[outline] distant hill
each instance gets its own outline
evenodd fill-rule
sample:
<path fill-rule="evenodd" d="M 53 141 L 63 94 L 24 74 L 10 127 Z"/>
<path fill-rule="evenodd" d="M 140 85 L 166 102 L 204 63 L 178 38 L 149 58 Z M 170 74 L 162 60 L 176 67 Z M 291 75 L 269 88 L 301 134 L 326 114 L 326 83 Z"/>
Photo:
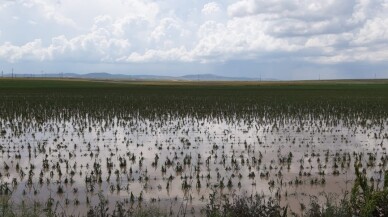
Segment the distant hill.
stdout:
<path fill-rule="evenodd" d="M 185 75 L 180 77 L 181 79 L 192 80 L 211 81 L 250 81 L 257 80 L 257 78 L 238 77 L 230 77 L 222 76 L 211 74 L 199 74 L 197 75 Z"/>
<path fill-rule="evenodd" d="M 57 78 L 73 78 L 96 79 L 107 79 L 140 80 L 173 80 L 190 81 L 194 80 L 205 81 L 254 81 L 258 80 L 257 78 L 239 77 L 233 77 L 221 76 L 213 74 L 195 74 L 197 75 L 192 74 L 181 76 L 170 76 L 148 75 L 132 75 L 118 74 L 114 74 L 103 72 L 96 72 L 92 73 L 83 74 L 71 73 L 60 73 L 54 74 L 56 73 L 44 74 L 15 74 L 14 77 L 34 77 Z M 12 74 L 5 74 L 4 77 L 12 77 Z M 268 80 L 274 80 L 272 79 L 265 79 Z"/>

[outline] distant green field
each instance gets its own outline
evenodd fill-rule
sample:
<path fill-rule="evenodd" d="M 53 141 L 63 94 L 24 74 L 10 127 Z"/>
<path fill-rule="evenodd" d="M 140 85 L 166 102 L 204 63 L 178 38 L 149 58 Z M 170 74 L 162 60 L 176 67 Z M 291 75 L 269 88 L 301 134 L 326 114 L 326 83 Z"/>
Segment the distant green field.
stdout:
<path fill-rule="evenodd" d="M 340 80 L 306 81 L 265 81 L 261 82 L 251 81 L 163 81 L 165 80 L 158 81 L 146 80 L 142 81 L 132 80 L 118 80 L 68 79 L 28 79 L 20 78 L 14 79 L 4 78 L 0 78 L 0 88 L 45 88 L 49 87 L 62 88 L 66 87 L 73 88 L 108 87 L 148 86 L 186 86 L 199 87 L 204 86 L 208 87 L 210 86 L 217 87 L 221 86 L 234 87 L 245 87 L 276 88 L 280 87 L 295 88 L 339 88 L 361 88 L 370 87 L 377 88 L 379 87 L 386 88 L 388 84 L 388 80 Z"/>
<path fill-rule="evenodd" d="M 56 111 L 64 109 L 70 113 L 75 113 L 100 116 L 107 114 L 119 116 L 127 116 L 135 113 L 145 117 L 162 117 L 166 115 L 201 116 L 230 115 L 245 116 L 249 115 L 256 116 L 272 115 L 274 117 L 281 115 L 303 116 L 308 114 L 317 115 L 332 115 L 340 117 L 348 115 L 359 115 L 369 119 L 387 116 L 388 100 L 388 80 L 320 81 L 270 82 L 183 82 L 161 81 L 104 81 L 98 80 L 14 79 L 0 79 L 0 115 L 5 116 L 10 115 L 23 114 L 23 117 L 38 116 L 42 118 L 49 118 L 56 115 Z M 46 116 L 41 116 L 44 110 Z"/>

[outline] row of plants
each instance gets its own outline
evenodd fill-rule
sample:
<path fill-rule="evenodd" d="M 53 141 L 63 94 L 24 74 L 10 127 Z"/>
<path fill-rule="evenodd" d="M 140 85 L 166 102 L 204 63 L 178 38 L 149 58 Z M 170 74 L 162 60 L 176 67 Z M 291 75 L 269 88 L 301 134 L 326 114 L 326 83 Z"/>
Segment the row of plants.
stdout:
<path fill-rule="evenodd" d="M 329 196 L 324 204 L 320 203 L 316 198 L 312 198 L 308 206 L 301 206 L 302 212 L 301 216 L 310 217 L 347 217 L 358 216 L 362 217 L 383 216 L 388 216 L 388 171 L 385 172 L 384 180 L 384 184 L 381 188 L 368 183 L 367 178 L 356 168 L 356 179 L 351 191 L 347 194 L 339 201 Z M 278 200 L 257 194 L 248 196 L 235 196 L 231 201 L 214 192 L 209 197 L 209 202 L 203 209 L 200 215 L 210 217 L 231 217 L 235 216 L 244 217 L 257 217 L 255 216 L 272 217 L 299 216 L 295 212 L 291 212 L 287 206 L 283 208 Z M 166 216 L 186 216 L 190 213 L 182 212 L 173 214 L 160 209 L 156 207 L 145 204 L 140 204 L 135 207 L 128 207 L 123 203 L 118 202 L 112 211 L 108 206 L 108 203 L 102 194 L 99 194 L 99 203 L 95 206 L 90 207 L 86 217 L 114 217 L 137 216 L 141 217 Z M 0 216 L 11 217 L 58 216 L 72 216 L 66 214 L 66 210 L 61 210 L 49 201 L 45 204 L 36 204 L 32 206 L 20 205 L 16 206 L 10 202 L 9 197 L 0 197 Z"/>

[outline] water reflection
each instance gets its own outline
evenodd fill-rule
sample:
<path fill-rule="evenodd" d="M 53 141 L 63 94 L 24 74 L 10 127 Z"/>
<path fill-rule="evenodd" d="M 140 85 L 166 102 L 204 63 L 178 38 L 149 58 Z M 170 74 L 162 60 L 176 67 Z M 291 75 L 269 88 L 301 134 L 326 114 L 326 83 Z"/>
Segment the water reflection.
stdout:
<path fill-rule="evenodd" d="M 198 214 L 201 208 L 208 202 L 209 194 L 216 191 L 228 198 L 234 195 L 247 195 L 258 193 L 279 198 L 284 205 L 288 204 L 297 213 L 299 208 L 299 203 L 309 200 L 311 195 L 319 196 L 322 200 L 327 193 L 341 194 L 350 189 L 354 176 L 354 163 L 361 163 L 370 179 L 378 186 L 381 181 L 381 173 L 386 167 L 386 146 L 388 138 L 386 134 L 387 121 L 382 121 L 383 124 L 349 124 L 343 120 L 324 122 L 318 119 L 302 119 L 230 118 L 210 117 L 202 118 L 185 116 L 179 118 L 175 116 L 165 119 L 149 119 L 136 116 L 117 117 L 100 119 L 86 116 L 82 118 L 76 115 L 66 119 L 56 118 L 40 121 L 24 121 L 22 117 L 11 119 L 0 119 L 2 130 L 0 140 L 3 164 L 0 165 L 1 183 L 7 183 L 12 190 L 12 200 L 16 203 L 38 201 L 44 205 L 50 197 L 57 203 L 58 209 L 71 210 L 71 215 L 85 215 L 89 207 L 97 203 L 99 191 L 108 198 L 111 208 L 118 200 L 136 204 L 142 202 L 154 203 L 163 209 L 177 213 L 183 204 L 187 203 L 192 215 Z"/>

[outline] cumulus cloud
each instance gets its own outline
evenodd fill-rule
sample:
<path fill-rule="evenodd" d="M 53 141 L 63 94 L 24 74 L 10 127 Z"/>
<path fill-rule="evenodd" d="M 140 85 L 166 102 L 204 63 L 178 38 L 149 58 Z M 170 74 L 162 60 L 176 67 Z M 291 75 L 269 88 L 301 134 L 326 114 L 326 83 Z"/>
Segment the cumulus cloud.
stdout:
<path fill-rule="evenodd" d="M 51 45 L 46 49 L 51 59 L 59 58 L 63 58 L 70 59 L 76 61 L 80 59 L 88 60 L 93 61 L 103 61 L 114 62 L 118 58 L 128 52 L 130 47 L 130 43 L 125 39 L 112 38 L 110 33 L 106 29 L 98 28 L 100 29 L 95 29 L 87 34 L 68 39 L 64 36 L 60 36 L 53 39 Z"/>
<path fill-rule="evenodd" d="M 203 14 L 208 15 L 219 13 L 221 10 L 221 9 L 218 3 L 214 2 L 210 2 L 210 3 L 205 4 L 202 9 L 203 10 L 201 10 Z"/>
<path fill-rule="evenodd" d="M 383 17 L 377 17 L 373 19 L 371 19 L 366 21 L 365 25 L 359 30 L 355 36 L 354 44 L 358 44 L 379 43 L 387 43 L 388 39 L 388 16 L 387 18 Z"/>
<path fill-rule="evenodd" d="M 150 34 L 150 38 L 155 41 L 159 43 L 162 38 L 174 38 L 172 37 L 177 36 L 179 37 L 182 32 L 183 29 L 182 24 L 180 21 L 170 17 L 165 18 L 161 19 L 157 26 L 154 28 Z"/>
<path fill-rule="evenodd" d="M 42 47 L 42 43 L 40 39 L 36 39 L 32 41 L 25 44 L 21 46 L 16 46 L 8 42 L 4 43 L 5 44 L 0 45 L 0 58 L 5 59 L 10 62 L 14 62 L 21 59 L 30 60 L 36 60 L 40 61 L 45 59 L 48 55 L 47 50 Z"/>
<path fill-rule="evenodd" d="M 32 60 L 48 60 L 63 59 L 77 61 L 114 61 L 118 58 L 128 53 L 131 46 L 128 39 L 115 37 L 115 36 L 111 30 L 112 22 L 108 17 L 97 17 L 93 26 L 89 32 L 70 38 L 62 35 L 52 38 L 50 45 L 45 47 L 42 44 L 42 40 L 36 39 L 23 45 L 18 46 L 13 44 L 10 42 L 6 42 L 0 46 L 0 58 L 6 59 L 7 61 L 14 62 L 25 59 Z"/>
<path fill-rule="evenodd" d="M 185 47 L 180 47 L 178 48 L 174 48 L 166 50 L 156 50 L 152 49 L 148 50 L 143 54 L 140 54 L 136 52 L 130 54 L 128 58 L 120 59 L 121 61 L 128 62 L 146 62 L 153 61 L 151 62 L 168 61 L 174 61 L 178 60 L 187 62 L 192 61 L 191 57 L 189 56 L 188 52 Z"/>
<path fill-rule="evenodd" d="M 25 7 L 29 8 L 32 10 L 37 10 L 41 12 L 45 17 L 46 19 L 51 20 L 61 25 L 68 25 L 73 27 L 77 27 L 75 21 L 70 18 L 65 16 L 59 11 L 54 7 L 56 6 L 49 2 L 44 0 L 23 0 L 18 3 L 22 4 Z"/>
<path fill-rule="evenodd" d="M 203 61 L 211 60 L 214 61 L 220 60 L 224 61 L 229 59 L 254 58 L 263 55 L 263 53 L 274 51 L 290 51 L 298 49 L 297 45 L 289 44 L 287 40 L 273 37 L 265 33 L 266 23 L 254 18 L 240 18 L 228 21 L 226 24 L 221 24 L 214 21 L 208 21 L 201 26 L 198 32 L 199 40 L 193 51 L 194 56 Z"/>
<path fill-rule="evenodd" d="M 259 14 L 275 14 L 280 17 L 291 17 L 305 19 L 324 19 L 332 15 L 341 16 L 348 13 L 352 11 L 352 7 L 354 4 L 354 0 L 350 1 L 335 1 L 337 0 L 319 1 L 315 0 L 311 1 L 289 0 L 276 0 L 272 1 L 258 0 L 240 0 L 228 6 L 228 12 L 229 16 L 247 16 Z"/>

